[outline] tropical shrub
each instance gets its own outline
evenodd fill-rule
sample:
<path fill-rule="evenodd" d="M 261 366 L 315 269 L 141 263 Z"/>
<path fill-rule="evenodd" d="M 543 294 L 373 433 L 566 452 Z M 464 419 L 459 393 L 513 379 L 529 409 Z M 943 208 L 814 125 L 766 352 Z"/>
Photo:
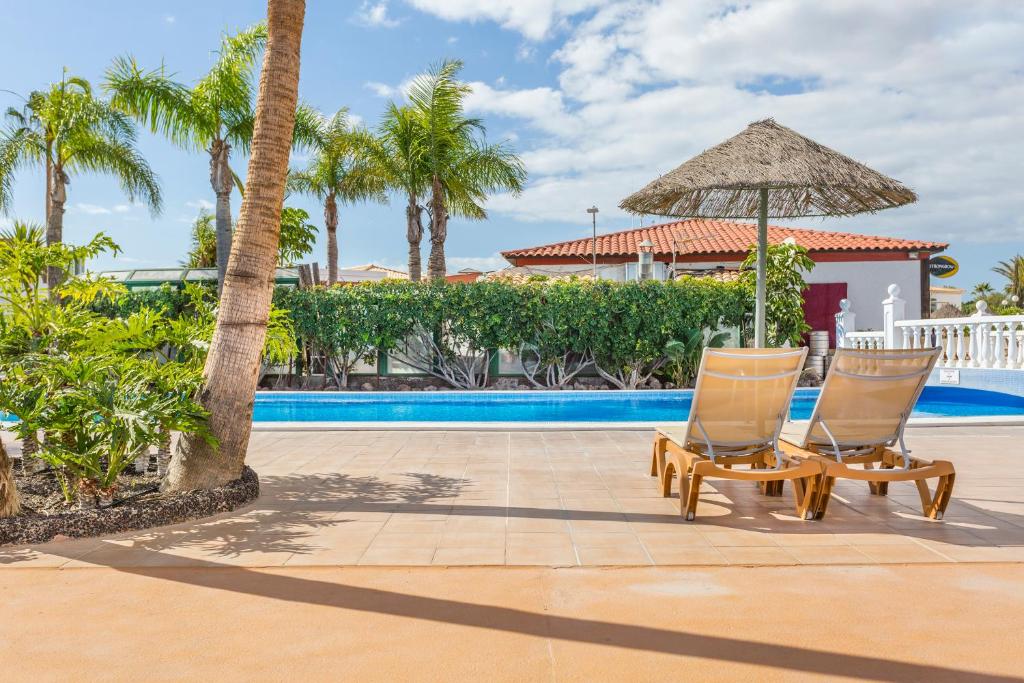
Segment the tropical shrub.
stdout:
<path fill-rule="evenodd" d="M 361 361 L 372 362 L 377 352 L 387 353 L 398 347 L 413 330 L 418 312 L 415 288 L 401 281 L 384 281 L 379 283 L 340 287 L 304 289 L 278 289 L 275 293 L 275 305 L 288 310 L 288 317 L 303 347 L 305 357 L 318 356 L 324 360 L 325 387 L 332 385 L 342 388 L 347 386 L 349 373 Z M 311 367 L 307 361 L 306 371 Z"/>
<path fill-rule="evenodd" d="M 69 273 L 74 263 L 118 248 L 102 233 L 83 247 L 63 244 L 46 245 L 41 228 L 20 223 L 0 237 L 0 410 L 17 416 L 16 433 L 29 444 L 42 432 L 44 438 L 35 455 L 51 465 L 67 501 L 95 502 L 113 495 L 118 475 L 137 457 L 162 441 L 170 430 L 181 430 L 207 438 L 205 412 L 194 399 L 202 383 L 201 363 L 177 361 L 169 355 L 177 323 L 160 311 L 143 305 L 123 318 L 106 318 L 96 310 L 99 300 L 115 301 L 125 293 L 121 285 L 101 278 L 72 275 L 47 290 L 40 285 L 42 274 L 53 268 Z"/>
<path fill-rule="evenodd" d="M 679 339 L 671 340 L 666 344 L 665 353 L 668 359 L 667 366 L 667 373 L 673 383 L 678 387 L 689 386 L 695 380 L 701 361 L 704 348 L 723 348 L 731 336 L 728 332 L 712 332 L 701 329 L 690 329 L 683 331 Z"/>
<path fill-rule="evenodd" d="M 535 289 L 534 327 L 519 346 L 519 357 L 526 379 L 535 386 L 549 388 L 562 388 L 568 385 L 580 374 L 593 366 L 593 358 L 588 331 L 591 327 L 593 288 L 591 282 L 585 280 L 551 281 L 538 280 L 523 286 Z"/>
<path fill-rule="evenodd" d="M 346 387 L 348 375 L 359 360 L 369 360 L 381 352 L 461 389 L 486 386 L 499 348 L 518 352 L 528 380 L 541 387 L 563 387 L 581 372 L 591 368 L 620 388 L 636 388 L 667 363 L 666 344 L 691 329 L 712 330 L 740 325 L 749 312 L 749 292 L 740 284 L 685 278 L 674 282 L 619 283 L 581 280 L 532 282 L 517 285 L 501 281 L 465 283 L 387 281 L 350 286 L 277 291 L 277 306 L 287 309 L 306 353 L 324 358 L 326 384 Z"/>
<path fill-rule="evenodd" d="M 794 346 L 800 345 L 805 334 L 810 331 L 810 326 L 805 323 L 803 291 L 808 287 L 802 274 L 811 272 L 815 265 L 808 255 L 808 250 L 791 241 L 768 246 L 767 253 L 766 342 L 769 347 L 783 346 L 787 342 Z M 752 295 L 756 285 L 756 246 L 748 255 L 742 265 L 742 281 Z"/>

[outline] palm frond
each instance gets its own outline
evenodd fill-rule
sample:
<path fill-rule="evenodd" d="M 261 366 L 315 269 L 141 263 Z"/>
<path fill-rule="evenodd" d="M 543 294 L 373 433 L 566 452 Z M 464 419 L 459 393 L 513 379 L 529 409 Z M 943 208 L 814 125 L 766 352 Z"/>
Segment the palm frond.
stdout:
<path fill-rule="evenodd" d="M 76 143 L 75 155 L 69 158 L 69 169 L 106 173 L 117 178 L 127 196 L 133 201 L 140 199 L 148 205 L 154 215 L 159 213 L 162 208 L 162 195 L 157 176 L 141 154 L 128 142 L 98 135 L 83 136 Z"/>
<path fill-rule="evenodd" d="M 112 105 L 139 120 L 151 130 L 162 134 L 178 146 L 195 151 L 206 149 L 214 135 L 216 122 L 209 112 L 198 106 L 189 89 L 166 73 L 163 67 L 150 71 L 143 71 L 131 57 L 120 57 L 115 59 L 105 76 L 104 87 L 111 97 Z"/>

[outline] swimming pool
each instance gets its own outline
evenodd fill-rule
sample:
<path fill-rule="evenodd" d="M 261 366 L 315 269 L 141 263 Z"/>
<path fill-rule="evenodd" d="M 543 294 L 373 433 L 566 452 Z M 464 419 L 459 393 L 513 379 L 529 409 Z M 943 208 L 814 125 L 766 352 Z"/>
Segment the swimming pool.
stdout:
<path fill-rule="evenodd" d="M 259 392 L 256 397 L 254 423 L 286 422 L 552 422 L 679 422 L 687 418 L 693 391 L 647 391 L 564 391 L 394 392 Z M 913 413 L 915 418 L 1007 416 L 1024 418 L 1024 398 L 995 392 L 949 387 L 926 387 Z M 815 388 L 797 389 L 792 405 L 792 419 L 805 419 L 809 417 L 819 390 Z"/>

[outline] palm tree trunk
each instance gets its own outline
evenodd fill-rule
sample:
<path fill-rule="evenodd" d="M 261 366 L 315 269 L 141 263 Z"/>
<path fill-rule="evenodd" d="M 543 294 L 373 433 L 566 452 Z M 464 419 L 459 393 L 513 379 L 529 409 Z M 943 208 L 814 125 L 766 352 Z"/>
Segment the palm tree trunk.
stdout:
<path fill-rule="evenodd" d="M 337 237 L 338 213 L 336 200 L 334 194 L 329 194 L 325 201 L 324 215 L 327 234 L 328 285 L 334 285 L 338 280 L 338 248 Z"/>
<path fill-rule="evenodd" d="M 444 279 L 446 275 L 446 261 L 444 247 L 446 236 L 448 217 L 443 197 L 443 190 L 439 180 L 435 177 L 432 184 L 430 236 L 431 248 L 428 263 L 428 279 Z"/>
<path fill-rule="evenodd" d="M 416 193 L 409 193 L 406 210 L 407 218 L 407 239 L 409 247 L 408 258 L 408 273 L 411 281 L 416 282 L 421 281 L 421 252 L 420 247 L 423 231 L 421 219 L 422 210 L 418 203 Z"/>
<path fill-rule="evenodd" d="M 268 38 L 260 79 L 246 191 L 224 282 L 217 323 L 204 370 L 206 381 L 199 400 L 211 411 L 210 427 L 220 446 L 215 448 L 195 436 L 182 435 L 161 488 L 166 491 L 180 491 L 214 487 L 238 478 L 242 471 L 252 425 L 252 411 L 273 288 L 284 191 L 296 109 L 301 42 L 305 5 L 304 0 L 268 0 Z"/>
<path fill-rule="evenodd" d="M 218 274 L 218 297 L 222 291 L 228 264 L 232 241 L 230 198 L 233 185 L 233 179 L 229 163 L 230 145 L 224 140 L 215 140 L 210 149 L 210 181 L 216 197 L 215 213 L 216 235 L 216 255 Z"/>
<path fill-rule="evenodd" d="M 47 245 L 58 244 L 62 242 L 64 205 L 66 200 L 66 185 L 68 178 L 59 166 L 52 169 L 49 194 L 46 236 Z M 47 270 L 47 284 L 52 296 L 52 290 L 63 281 L 64 275 L 62 269 L 50 266 Z"/>
<path fill-rule="evenodd" d="M 0 518 L 13 516 L 20 511 L 20 502 L 17 490 L 15 486 L 12 462 L 7 453 L 1 440 L 0 442 Z"/>

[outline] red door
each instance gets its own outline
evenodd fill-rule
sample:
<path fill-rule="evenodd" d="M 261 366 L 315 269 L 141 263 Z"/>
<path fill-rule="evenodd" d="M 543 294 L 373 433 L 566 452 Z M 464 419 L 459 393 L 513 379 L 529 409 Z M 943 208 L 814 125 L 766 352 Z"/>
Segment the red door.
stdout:
<path fill-rule="evenodd" d="M 847 296 L 847 283 L 818 283 L 810 284 L 803 292 L 805 302 L 803 307 L 807 324 L 814 330 L 827 330 L 829 334 L 829 342 L 830 348 L 835 348 L 835 315 L 839 310 L 839 301 Z"/>

